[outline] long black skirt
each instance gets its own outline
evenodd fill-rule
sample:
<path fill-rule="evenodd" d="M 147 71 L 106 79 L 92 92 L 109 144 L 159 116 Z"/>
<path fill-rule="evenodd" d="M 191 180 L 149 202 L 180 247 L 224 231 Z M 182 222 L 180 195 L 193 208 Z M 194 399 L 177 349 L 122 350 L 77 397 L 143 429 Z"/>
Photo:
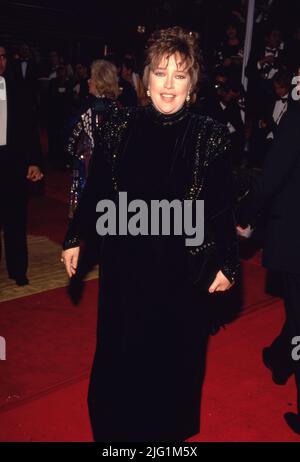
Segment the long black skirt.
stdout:
<path fill-rule="evenodd" d="M 101 267 L 97 343 L 88 396 L 89 411 L 95 442 L 153 442 L 182 441 L 199 432 L 201 391 L 204 375 L 208 333 L 207 323 L 208 297 L 197 294 L 187 276 L 184 257 L 186 250 L 178 251 L 178 244 L 166 245 L 162 239 L 119 239 L 109 242 L 104 253 Z"/>

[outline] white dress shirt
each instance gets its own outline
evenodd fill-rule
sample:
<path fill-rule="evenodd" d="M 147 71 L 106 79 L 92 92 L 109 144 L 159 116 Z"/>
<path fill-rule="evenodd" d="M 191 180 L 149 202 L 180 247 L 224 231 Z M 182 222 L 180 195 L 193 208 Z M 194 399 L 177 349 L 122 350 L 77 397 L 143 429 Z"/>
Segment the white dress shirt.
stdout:
<path fill-rule="evenodd" d="M 22 75 L 25 80 L 26 77 L 28 62 L 26 61 L 21 61 L 21 65 Z"/>
<path fill-rule="evenodd" d="M 5 146 L 7 143 L 7 100 L 6 85 L 5 80 L 4 78 L 0 76 L 0 146 Z"/>

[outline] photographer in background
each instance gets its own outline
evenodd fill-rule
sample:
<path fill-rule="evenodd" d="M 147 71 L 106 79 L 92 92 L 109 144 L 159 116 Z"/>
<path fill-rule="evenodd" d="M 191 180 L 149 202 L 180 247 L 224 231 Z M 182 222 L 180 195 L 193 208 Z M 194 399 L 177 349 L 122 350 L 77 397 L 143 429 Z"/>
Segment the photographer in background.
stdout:
<path fill-rule="evenodd" d="M 222 123 L 227 126 L 229 132 L 231 144 L 231 151 L 232 160 L 235 165 L 240 165 L 242 162 L 245 143 L 245 118 L 244 95 L 244 91 L 240 83 L 238 78 L 236 78 L 226 71 L 226 69 L 220 68 L 215 72 L 212 88 L 210 94 L 204 103 L 201 112 Z"/>

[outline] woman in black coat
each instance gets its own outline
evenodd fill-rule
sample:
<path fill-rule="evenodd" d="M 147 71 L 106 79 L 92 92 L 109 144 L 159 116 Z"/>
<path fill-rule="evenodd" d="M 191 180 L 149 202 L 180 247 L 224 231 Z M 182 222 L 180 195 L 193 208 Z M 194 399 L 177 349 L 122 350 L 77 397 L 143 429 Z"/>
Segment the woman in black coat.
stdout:
<path fill-rule="evenodd" d="M 228 290 L 235 281 L 238 265 L 236 233 L 232 209 L 232 192 L 230 163 L 227 153 L 227 129 L 211 119 L 194 114 L 189 110 L 189 102 L 196 88 L 199 66 L 197 59 L 195 35 L 175 27 L 154 33 L 149 42 L 144 78 L 150 103 L 146 108 L 125 109 L 113 114 L 99 129 L 99 134 L 87 183 L 64 242 L 63 261 L 70 277 L 76 273 L 80 240 L 89 239 L 100 227 L 96 204 L 106 198 L 119 205 L 118 193 L 127 193 L 128 202 L 138 199 L 148 205 L 155 200 L 180 201 L 188 200 L 195 205 L 195 200 L 204 200 L 205 235 L 203 244 L 191 247 L 186 246 L 184 235 L 147 233 L 140 222 L 140 232 L 128 234 L 120 232 L 99 236 L 101 270 L 97 340 L 96 352 L 91 377 L 88 403 L 95 441 L 182 441 L 199 431 L 200 399 L 205 367 L 205 358 L 209 329 L 210 293 Z M 211 264 L 215 260 L 215 267 L 212 275 Z"/>

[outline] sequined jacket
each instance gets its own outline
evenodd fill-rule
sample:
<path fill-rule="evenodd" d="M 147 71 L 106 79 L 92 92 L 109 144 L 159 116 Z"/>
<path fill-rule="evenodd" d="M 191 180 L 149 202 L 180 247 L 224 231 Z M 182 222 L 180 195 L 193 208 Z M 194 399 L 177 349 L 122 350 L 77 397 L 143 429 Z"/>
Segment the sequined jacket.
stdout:
<path fill-rule="evenodd" d="M 203 199 L 205 204 L 205 238 L 203 244 L 198 247 L 189 247 L 187 251 L 195 255 L 214 245 L 217 247 L 220 263 L 220 268 L 229 280 L 234 281 L 238 273 L 239 264 L 238 257 L 238 248 L 233 211 L 234 204 L 231 165 L 228 153 L 229 144 L 228 129 L 211 118 L 190 113 L 189 133 L 184 136 L 188 141 L 191 152 L 189 158 L 192 182 L 186 185 L 186 195 L 181 199 Z M 109 120 L 102 124 L 97 134 L 97 144 L 99 151 L 93 158 L 93 163 L 85 189 L 65 238 L 63 248 L 66 249 L 78 246 L 81 239 L 87 239 L 90 233 L 95 233 L 96 213 L 96 203 L 102 198 L 115 198 L 118 189 L 117 166 L 123 150 L 128 141 L 140 112 L 148 109 L 142 108 L 130 108 L 115 112 Z"/>
<path fill-rule="evenodd" d="M 105 97 L 101 98 L 94 97 L 89 99 L 85 107 L 73 126 L 69 135 L 67 145 L 67 150 L 72 166 L 72 178 L 70 191 L 69 212 L 68 217 L 72 218 L 85 185 L 87 178 L 89 169 L 89 165 L 95 145 L 95 137 L 105 119 L 118 110 L 117 103 Z"/>

